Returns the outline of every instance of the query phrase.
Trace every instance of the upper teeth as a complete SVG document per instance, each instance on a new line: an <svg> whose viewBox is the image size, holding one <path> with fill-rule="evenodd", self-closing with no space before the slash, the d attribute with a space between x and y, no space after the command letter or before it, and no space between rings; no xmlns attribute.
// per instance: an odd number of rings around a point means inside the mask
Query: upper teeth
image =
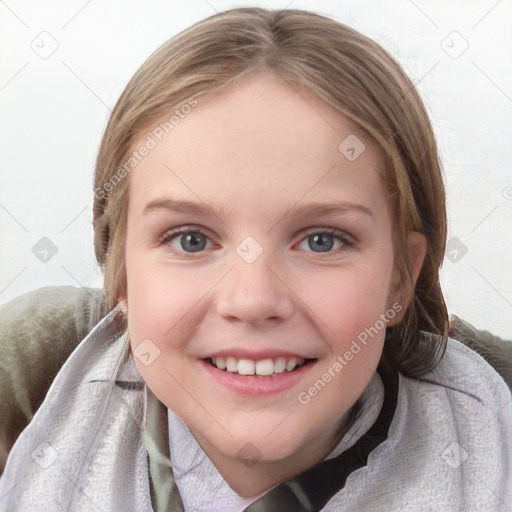
<svg viewBox="0 0 512 512"><path fill-rule="evenodd" d="M280 357L275 360L267 359L255 361L247 359L238 359L231 357L212 357L211 362L219 369L234 373L238 372L241 375L257 375L264 376L282 373L286 371L292 371L297 367L302 365L306 361L302 358L288 358Z"/></svg>

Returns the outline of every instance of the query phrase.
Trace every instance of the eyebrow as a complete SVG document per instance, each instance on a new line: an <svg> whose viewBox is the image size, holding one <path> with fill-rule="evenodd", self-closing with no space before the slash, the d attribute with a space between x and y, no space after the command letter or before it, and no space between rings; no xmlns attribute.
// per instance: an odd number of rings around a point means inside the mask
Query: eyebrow
<svg viewBox="0 0 512 512"><path fill-rule="evenodd" d="M326 215L331 214L342 214L354 212L359 212L374 218L374 214L368 207L363 205L345 201L339 201L328 203L311 203L303 205L298 204L286 209L278 218L283 218L289 216L305 217ZM156 210L167 210L195 215L205 215L213 213L221 217L225 211L224 205L218 213L204 203L199 203L188 201L183 201L170 198L157 198L147 203L144 208L143 216Z"/></svg>

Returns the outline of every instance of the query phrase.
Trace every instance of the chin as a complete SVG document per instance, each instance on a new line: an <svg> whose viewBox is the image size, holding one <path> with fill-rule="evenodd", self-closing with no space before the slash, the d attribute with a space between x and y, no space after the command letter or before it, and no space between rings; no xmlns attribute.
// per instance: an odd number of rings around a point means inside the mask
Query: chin
<svg viewBox="0 0 512 512"><path fill-rule="evenodd" d="M282 436L274 435L267 436L267 429L252 434L246 431L241 435L231 439L217 447L226 456L233 459L245 460L249 458L259 462L265 462L272 463L282 461L288 459L300 450L302 439L295 439L286 432ZM272 440L268 439L272 436Z"/></svg>

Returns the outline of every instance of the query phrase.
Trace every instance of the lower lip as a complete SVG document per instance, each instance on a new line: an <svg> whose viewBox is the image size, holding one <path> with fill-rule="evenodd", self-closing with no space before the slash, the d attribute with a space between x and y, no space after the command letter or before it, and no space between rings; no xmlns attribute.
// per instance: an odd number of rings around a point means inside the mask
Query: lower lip
<svg viewBox="0 0 512 512"><path fill-rule="evenodd" d="M218 369L205 360L199 361L210 375L220 384L239 394L254 396L266 396L280 393L291 388L299 382L314 366L315 360L310 360L298 369L293 371L266 377L253 375L254 376L244 376Z"/></svg>

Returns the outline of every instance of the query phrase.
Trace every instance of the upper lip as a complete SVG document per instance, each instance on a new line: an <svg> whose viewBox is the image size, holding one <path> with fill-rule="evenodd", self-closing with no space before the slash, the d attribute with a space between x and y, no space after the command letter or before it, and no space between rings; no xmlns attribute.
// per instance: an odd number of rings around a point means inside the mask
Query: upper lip
<svg viewBox="0 0 512 512"><path fill-rule="evenodd" d="M260 360L284 358L288 359L293 358L311 359L313 358L303 354L273 349L254 351L238 348L231 349L224 349L213 352L204 358L224 357L222 358L231 357L239 360L242 359L247 359L256 361Z"/></svg>

